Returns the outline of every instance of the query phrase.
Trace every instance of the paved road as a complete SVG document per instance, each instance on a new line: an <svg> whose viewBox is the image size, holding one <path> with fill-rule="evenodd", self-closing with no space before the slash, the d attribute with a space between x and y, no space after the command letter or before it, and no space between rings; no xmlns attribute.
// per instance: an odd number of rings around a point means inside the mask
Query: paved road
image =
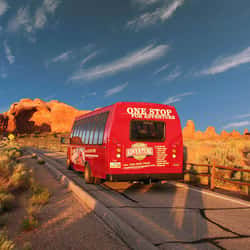
<svg viewBox="0 0 250 250"><path fill-rule="evenodd" d="M86 185L81 175L65 169L65 154L59 153L44 152L45 156L60 164L55 165L57 168L81 187L106 206L159 249L250 249L250 202L244 201L208 191L182 185L175 185L175 183L155 184L146 185L126 183L115 183L107 182L103 185L98 186L94 185Z"/></svg>

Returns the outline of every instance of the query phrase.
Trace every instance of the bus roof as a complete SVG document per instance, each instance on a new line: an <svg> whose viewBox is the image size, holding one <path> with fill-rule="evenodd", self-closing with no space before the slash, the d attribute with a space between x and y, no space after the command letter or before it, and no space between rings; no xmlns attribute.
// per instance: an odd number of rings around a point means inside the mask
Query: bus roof
<svg viewBox="0 0 250 250"><path fill-rule="evenodd" d="M79 120L83 118L91 116L97 114L114 109L117 105L118 106L122 105L127 106L133 105L144 106L142 105L160 107L164 107L172 109L175 109L175 107L171 105L162 104L156 103L136 102L116 102L118 103L111 104L111 105L100 108L98 108L95 110L82 115L76 117L75 120Z"/></svg>

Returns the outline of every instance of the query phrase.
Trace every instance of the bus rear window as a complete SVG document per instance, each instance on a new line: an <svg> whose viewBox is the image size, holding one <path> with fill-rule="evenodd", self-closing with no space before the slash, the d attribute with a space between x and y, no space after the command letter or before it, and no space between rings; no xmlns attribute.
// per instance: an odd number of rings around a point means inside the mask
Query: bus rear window
<svg viewBox="0 0 250 250"><path fill-rule="evenodd" d="M161 142L165 140L165 122L153 121L135 120L131 120L130 125L130 140L133 141L146 141Z"/></svg>

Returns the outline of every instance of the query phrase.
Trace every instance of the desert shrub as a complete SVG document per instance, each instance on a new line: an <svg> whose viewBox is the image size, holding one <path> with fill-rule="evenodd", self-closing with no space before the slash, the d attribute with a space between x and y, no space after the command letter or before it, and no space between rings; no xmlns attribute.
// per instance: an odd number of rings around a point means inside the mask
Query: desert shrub
<svg viewBox="0 0 250 250"><path fill-rule="evenodd" d="M0 176L4 178L7 178L11 173L11 165L10 167L11 160L7 154L3 153L2 153L0 157Z"/></svg>
<svg viewBox="0 0 250 250"><path fill-rule="evenodd" d="M53 137L56 138L58 137L57 133L53 133Z"/></svg>
<svg viewBox="0 0 250 250"><path fill-rule="evenodd" d="M13 190L20 190L29 188L31 180L31 174L27 167L23 164L22 163L18 163L15 167L13 173L10 178L10 185Z"/></svg>
<svg viewBox="0 0 250 250"><path fill-rule="evenodd" d="M40 164L45 164L45 162L42 158L38 158L37 163Z"/></svg>
<svg viewBox="0 0 250 250"><path fill-rule="evenodd" d="M37 154L36 153L32 153L31 158L33 159L37 159Z"/></svg>
<svg viewBox="0 0 250 250"><path fill-rule="evenodd" d="M8 221L8 214L6 213L4 214L0 214L0 228L6 225Z"/></svg>
<svg viewBox="0 0 250 250"><path fill-rule="evenodd" d="M32 246L30 242L25 242L23 245L22 250L32 250Z"/></svg>
<svg viewBox="0 0 250 250"><path fill-rule="evenodd" d="M50 195L50 194L47 188L44 188L39 185L35 184L31 187L32 193L32 197L31 195L30 201L31 205L43 205L47 203L49 199Z"/></svg>
<svg viewBox="0 0 250 250"><path fill-rule="evenodd" d="M0 231L0 249L3 250L13 250L15 249L15 245L13 241L11 241L8 239L6 231Z"/></svg>
<svg viewBox="0 0 250 250"><path fill-rule="evenodd" d="M11 210L14 206L15 198L12 194L8 193L0 193L0 212Z"/></svg>
<svg viewBox="0 0 250 250"><path fill-rule="evenodd" d="M34 216L30 215L28 216L27 216L23 219L22 223L22 227L25 231L29 231L34 229L34 228L38 227L39 223L37 219Z"/></svg>

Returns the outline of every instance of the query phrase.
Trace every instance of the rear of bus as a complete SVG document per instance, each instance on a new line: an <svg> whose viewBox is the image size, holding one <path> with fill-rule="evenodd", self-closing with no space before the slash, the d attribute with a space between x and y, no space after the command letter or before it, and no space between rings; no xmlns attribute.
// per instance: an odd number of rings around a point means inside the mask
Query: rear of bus
<svg viewBox="0 0 250 250"><path fill-rule="evenodd" d="M172 180L183 179L183 146L181 124L177 113L174 107L162 104L142 103L129 103L116 103L112 115L112 122L108 146L107 168L108 172L106 179L112 181L143 181Z"/></svg>

